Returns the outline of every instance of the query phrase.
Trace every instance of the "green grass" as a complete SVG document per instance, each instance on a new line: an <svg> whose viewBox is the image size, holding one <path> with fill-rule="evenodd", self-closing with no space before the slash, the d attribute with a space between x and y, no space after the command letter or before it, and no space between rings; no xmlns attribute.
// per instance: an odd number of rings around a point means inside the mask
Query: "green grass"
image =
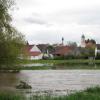
<svg viewBox="0 0 100 100"><path fill-rule="evenodd" d="M93 62L92 63L100 64L100 60L95 60L91 61L87 59L72 59L70 60L22 60L18 61L18 64L28 64L37 63L48 64L46 63L51 64L85 64Z"/></svg>
<svg viewBox="0 0 100 100"><path fill-rule="evenodd" d="M1 71L4 70L2 71L11 70L58 70L61 69L59 70L69 69L69 70L73 69L71 70L76 69L85 69L89 70L87 69L92 70L96 70L100 69L100 64L91 64L81 63L83 64L79 63L74 64L68 63L58 63L60 64L55 64L51 66L34 66L34 65L30 67L27 66L25 67L19 65L16 67L12 67L12 66L8 68L2 68Z"/></svg>
<svg viewBox="0 0 100 100"><path fill-rule="evenodd" d="M11 92L5 92L7 91L3 92L5 91L1 92L0 93L0 100L26 100L26 98L22 95L16 93L9 91Z"/></svg>
<svg viewBox="0 0 100 100"><path fill-rule="evenodd" d="M77 69L81 70L80 69L86 70L84 69L89 70L99 70L100 69L100 65L97 64L97 65L81 64L70 64L64 65L66 64L62 65L64 64L60 65L59 63L59 65L47 66L33 66L29 67L25 66L27 67L20 66L16 67L12 67L8 69L9 68L1 70L1 72L6 72L8 70L19 70L20 73L20 70L72 70L74 69L79 70Z"/></svg>
<svg viewBox="0 0 100 100"><path fill-rule="evenodd" d="M3 71L3 69L6 70L11 70L9 69L16 70L41 70L56 69L100 69L100 60L91 61L89 60L81 59L77 59L75 60L21 60L17 62L17 66L16 67L10 66L11 67L2 68ZM26 64L49 64L46 66L47 65L43 66L34 66L34 65L30 67L26 66L26 67L21 66Z"/></svg>
<svg viewBox="0 0 100 100"><path fill-rule="evenodd" d="M20 64L37 64L35 63L39 64L37 63L42 64L49 64L47 65L52 64L54 65L52 66L39 66L25 67L23 68L22 66L21 68L19 64L19 70L20 69L24 70L22 69L29 70L39 70L54 69L100 69L100 60L91 61L89 60L81 59L77 59L75 60L20 60L19 63Z"/></svg>
<svg viewBox="0 0 100 100"><path fill-rule="evenodd" d="M100 100L100 87L94 87L92 88L87 88L86 90L75 93L69 95L61 96L57 96L45 95L37 96L39 95L34 95L28 98L28 100ZM0 100L26 100L26 98L20 95L13 93L11 93L5 92L6 93L2 92L4 93L0 92Z"/></svg>

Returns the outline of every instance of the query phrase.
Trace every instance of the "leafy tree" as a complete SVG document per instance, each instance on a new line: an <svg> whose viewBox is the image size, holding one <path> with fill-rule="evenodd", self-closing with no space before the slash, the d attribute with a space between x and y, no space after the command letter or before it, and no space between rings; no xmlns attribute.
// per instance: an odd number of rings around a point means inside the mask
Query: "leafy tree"
<svg viewBox="0 0 100 100"><path fill-rule="evenodd" d="M76 47L77 47L77 43L76 42L72 42L70 40L67 44L69 45L67 46Z"/></svg>
<svg viewBox="0 0 100 100"><path fill-rule="evenodd" d="M90 47L86 47L86 49L88 52L88 57L95 57L95 47L96 45L95 44Z"/></svg>
<svg viewBox="0 0 100 100"><path fill-rule="evenodd" d="M54 52L55 48L51 45L50 44L47 48L47 49L49 52L50 53Z"/></svg>
<svg viewBox="0 0 100 100"><path fill-rule="evenodd" d="M21 53L21 49L24 43L24 38L22 34L17 31L14 27L12 27L11 23L12 19L9 13L9 11L10 7L15 3L11 0L0 0L0 67L4 66L5 64L6 66L11 64L15 64L16 60L17 60L20 53Z"/></svg>

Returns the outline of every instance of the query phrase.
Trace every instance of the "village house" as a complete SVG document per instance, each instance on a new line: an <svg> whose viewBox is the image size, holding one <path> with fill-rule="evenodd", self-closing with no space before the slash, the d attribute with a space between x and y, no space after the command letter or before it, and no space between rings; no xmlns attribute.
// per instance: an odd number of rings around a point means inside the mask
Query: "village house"
<svg viewBox="0 0 100 100"><path fill-rule="evenodd" d="M38 44L37 47L41 50L42 54L43 54L42 59L52 59L53 58L52 51L52 47L51 49L52 46L48 44Z"/></svg>
<svg viewBox="0 0 100 100"><path fill-rule="evenodd" d="M91 39L88 39L86 40L84 35L82 35L81 40L81 46L73 45L64 45L64 38L62 38L62 43L60 44L55 45L53 44L54 45L46 44L30 45L31 44L27 43L24 50L25 51L27 56L26 57L27 59L32 60L47 59L52 59L56 57L62 57L62 56L67 58L68 57L70 56L74 58L77 57L75 58L79 57L83 57L82 56L86 58L90 57L92 55L88 55L92 52L89 52L92 50L90 49L94 47L95 48L94 51L96 56L98 52L99 54L100 52L100 46L98 43L97 46L95 40Z"/></svg>
<svg viewBox="0 0 100 100"><path fill-rule="evenodd" d="M35 45L31 45L28 43L27 43L24 48L23 50L25 54L25 56L21 55L20 58L21 59L35 60L44 59L53 58L53 56L49 51L48 49L49 45L47 44L41 44Z"/></svg>
<svg viewBox="0 0 100 100"><path fill-rule="evenodd" d="M35 45L28 45L30 44L26 45L25 50L26 50L27 58L27 59L32 60L37 60L42 59L43 54L42 53L40 49Z"/></svg>
<svg viewBox="0 0 100 100"><path fill-rule="evenodd" d="M69 46L58 46L56 47L55 48L55 52L54 50L53 55L57 57L58 56L66 56L72 53L72 48Z"/></svg>
<svg viewBox="0 0 100 100"><path fill-rule="evenodd" d="M96 41L92 39L88 39L86 40L84 35L82 35L81 40L81 47L84 48L89 48L97 46L96 45Z"/></svg>

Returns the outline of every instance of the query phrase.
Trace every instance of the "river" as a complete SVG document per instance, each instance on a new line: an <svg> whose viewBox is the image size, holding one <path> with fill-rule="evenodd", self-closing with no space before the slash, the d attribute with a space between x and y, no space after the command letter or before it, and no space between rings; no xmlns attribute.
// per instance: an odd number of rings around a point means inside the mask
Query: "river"
<svg viewBox="0 0 100 100"><path fill-rule="evenodd" d="M20 80L24 81L31 85L32 86L32 90L30 90L31 92L38 93L42 92L46 93L46 92L50 93L61 94L65 94L69 91L75 91L82 90L88 87L99 85L100 85L100 70L23 70L21 71L19 72L21 73L0 73L0 90L16 90L15 86L19 83ZM20 91L22 90L18 90L16 91Z"/></svg>

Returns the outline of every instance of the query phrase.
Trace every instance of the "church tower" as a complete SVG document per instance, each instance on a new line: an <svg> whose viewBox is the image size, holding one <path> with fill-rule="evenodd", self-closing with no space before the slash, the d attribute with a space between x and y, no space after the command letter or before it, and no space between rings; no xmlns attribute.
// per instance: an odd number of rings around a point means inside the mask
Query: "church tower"
<svg viewBox="0 0 100 100"><path fill-rule="evenodd" d="M64 45L64 38L62 36L62 45Z"/></svg>
<svg viewBox="0 0 100 100"><path fill-rule="evenodd" d="M81 47L85 47L86 43L85 45L85 38L84 33L81 37Z"/></svg>

